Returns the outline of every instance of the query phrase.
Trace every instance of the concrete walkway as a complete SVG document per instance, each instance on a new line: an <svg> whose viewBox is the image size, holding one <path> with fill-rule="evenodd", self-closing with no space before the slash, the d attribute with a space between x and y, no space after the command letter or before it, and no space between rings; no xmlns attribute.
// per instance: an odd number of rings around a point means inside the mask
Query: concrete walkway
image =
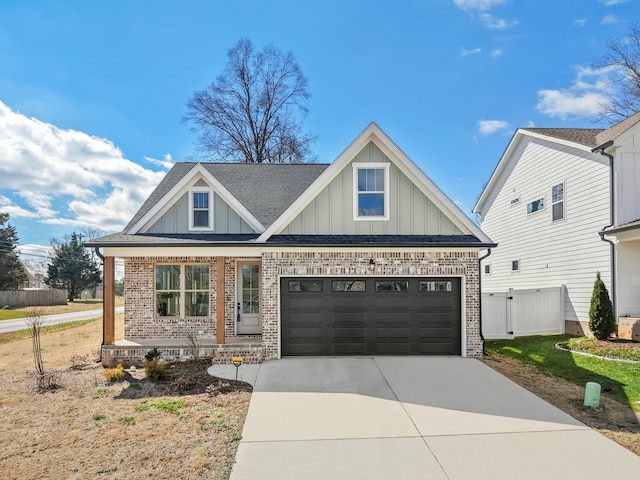
<svg viewBox="0 0 640 480"><path fill-rule="evenodd" d="M298 358L264 362L259 369L231 480L300 480L351 479L382 480L395 479L467 480L534 479L640 479L640 458L517 385L477 360L452 357L377 357L373 358Z"/></svg>

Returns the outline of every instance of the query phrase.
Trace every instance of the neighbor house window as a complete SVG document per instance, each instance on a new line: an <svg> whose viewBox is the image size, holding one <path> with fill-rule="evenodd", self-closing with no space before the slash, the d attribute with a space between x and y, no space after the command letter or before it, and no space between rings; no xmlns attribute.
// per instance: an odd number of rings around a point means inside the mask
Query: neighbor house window
<svg viewBox="0 0 640 480"><path fill-rule="evenodd" d="M156 265L156 316L197 317L209 315L209 265Z"/></svg>
<svg viewBox="0 0 640 480"><path fill-rule="evenodd" d="M527 214L531 214L540 211L544 209L544 198L540 198L538 199L528 203L527 206Z"/></svg>
<svg viewBox="0 0 640 480"><path fill-rule="evenodd" d="M194 187L189 193L190 226L190 230L213 230L213 210L212 199L213 193L206 188L202 188Z"/></svg>
<svg viewBox="0 0 640 480"><path fill-rule="evenodd" d="M484 273L488 275L489 274L491 273L491 268L490 264L486 264L485 266L484 264Z"/></svg>
<svg viewBox="0 0 640 480"><path fill-rule="evenodd" d="M389 164L383 163L354 163L354 220L388 220L389 212Z"/></svg>
<svg viewBox="0 0 640 480"><path fill-rule="evenodd" d="M511 270L512 272L516 272L520 270L520 263L519 259L517 260L512 260L511 265Z"/></svg>
<svg viewBox="0 0 640 480"><path fill-rule="evenodd" d="M555 221L564 219L565 212L564 205L564 183L561 183L552 187L552 221Z"/></svg>

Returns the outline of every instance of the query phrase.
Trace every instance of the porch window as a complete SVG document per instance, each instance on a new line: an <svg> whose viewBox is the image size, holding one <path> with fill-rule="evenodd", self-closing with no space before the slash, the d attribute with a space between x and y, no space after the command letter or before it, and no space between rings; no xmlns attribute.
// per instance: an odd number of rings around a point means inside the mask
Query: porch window
<svg viewBox="0 0 640 480"><path fill-rule="evenodd" d="M381 163L354 163L354 220L388 220L389 216L389 164Z"/></svg>
<svg viewBox="0 0 640 480"><path fill-rule="evenodd" d="M156 265L156 316L194 317L209 316L209 265Z"/></svg>

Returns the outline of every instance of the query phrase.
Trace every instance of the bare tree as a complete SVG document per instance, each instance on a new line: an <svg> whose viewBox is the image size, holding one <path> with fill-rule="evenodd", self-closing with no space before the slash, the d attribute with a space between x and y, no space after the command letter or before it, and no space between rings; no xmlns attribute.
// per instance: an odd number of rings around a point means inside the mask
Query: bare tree
<svg viewBox="0 0 640 480"><path fill-rule="evenodd" d="M42 328L46 325L45 309L40 306L31 306L26 309L25 322L32 340L32 351L34 359L36 374L36 382L39 390L43 390L53 388L57 386L56 378L54 373L45 371L42 357L41 338Z"/></svg>
<svg viewBox="0 0 640 480"><path fill-rule="evenodd" d="M310 144L313 138L301 131L301 122L307 112L306 102L309 97L306 79L291 52L283 52L273 46L268 46L257 52L252 42L244 37L227 52L228 61L223 72L205 89L194 93L187 103L187 112L183 120L192 124L192 129L198 136L200 147L217 160L261 163L266 162L298 163L310 160Z"/></svg>
<svg viewBox="0 0 640 480"><path fill-rule="evenodd" d="M610 71L610 78L613 88L607 102L600 105L600 109L596 117L596 121L604 121L609 124L613 124L640 111L640 29L637 24L632 24L630 34L622 39L610 39L607 43L608 53L594 62L593 67L600 69L606 69Z"/></svg>

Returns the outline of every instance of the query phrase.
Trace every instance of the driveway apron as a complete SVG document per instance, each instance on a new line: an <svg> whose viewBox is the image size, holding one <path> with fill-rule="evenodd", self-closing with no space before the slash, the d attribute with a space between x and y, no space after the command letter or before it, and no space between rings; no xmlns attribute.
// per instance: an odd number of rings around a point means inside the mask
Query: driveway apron
<svg viewBox="0 0 640 480"><path fill-rule="evenodd" d="M343 479L389 480L426 478L435 480L498 479L640 479L640 458L514 383L477 360L457 357L334 357L330 358L288 358L263 363L260 367L230 480Z"/></svg>

